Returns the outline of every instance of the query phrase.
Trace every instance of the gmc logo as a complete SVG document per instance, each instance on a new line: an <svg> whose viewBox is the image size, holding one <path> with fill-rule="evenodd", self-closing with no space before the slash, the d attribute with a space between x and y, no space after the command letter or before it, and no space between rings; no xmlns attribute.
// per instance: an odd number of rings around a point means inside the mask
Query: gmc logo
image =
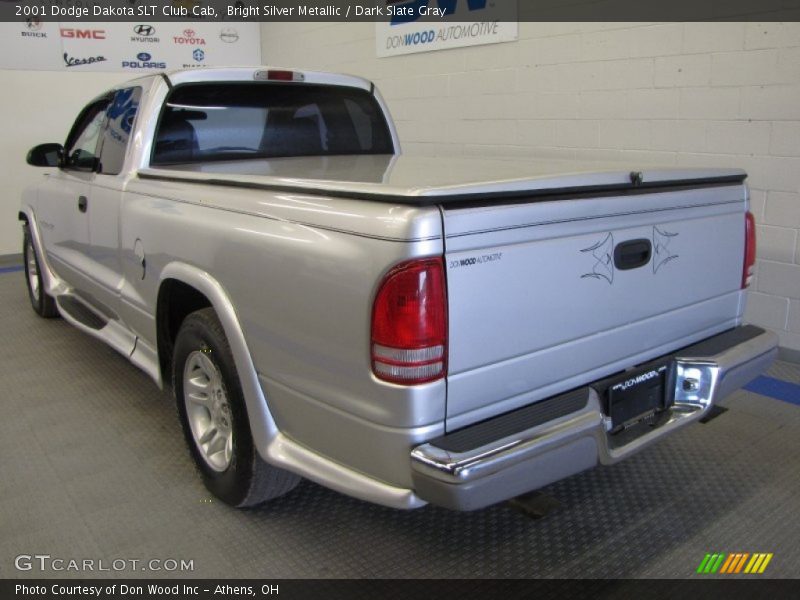
<svg viewBox="0 0 800 600"><path fill-rule="evenodd" d="M102 40L106 39L104 30L91 30L63 28L61 30L61 37L67 38L84 39L89 39Z"/></svg>

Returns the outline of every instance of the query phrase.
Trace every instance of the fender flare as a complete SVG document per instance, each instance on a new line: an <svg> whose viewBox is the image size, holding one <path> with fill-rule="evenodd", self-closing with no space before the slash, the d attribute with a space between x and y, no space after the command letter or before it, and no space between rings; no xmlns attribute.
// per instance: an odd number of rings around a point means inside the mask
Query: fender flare
<svg viewBox="0 0 800 600"><path fill-rule="evenodd" d="M232 352L244 397L254 442L260 455L267 461L267 449L279 433L258 379L258 375L245 339L241 325L232 302L222 285L207 272L203 270L185 263L171 262L160 273L160 284L167 279L175 279L193 287L203 294L210 302L220 320Z"/></svg>
<svg viewBox="0 0 800 600"><path fill-rule="evenodd" d="M56 297L66 292L66 286L53 271L48 260L42 238L41 233L33 208L29 206L24 206L20 208L18 215L18 220L25 222L33 239L34 250L37 256L41 276L45 293L51 296Z"/></svg>
<svg viewBox="0 0 800 600"><path fill-rule="evenodd" d="M395 487L348 468L320 455L290 439L279 430L270 411L233 304L222 285L207 272L194 266L179 262L170 262L162 271L158 280L175 279L193 287L205 295L216 312L228 339L242 388L254 442L258 453L265 462L293 472L334 490L372 502L401 509L412 509L427 504L411 490Z"/></svg>

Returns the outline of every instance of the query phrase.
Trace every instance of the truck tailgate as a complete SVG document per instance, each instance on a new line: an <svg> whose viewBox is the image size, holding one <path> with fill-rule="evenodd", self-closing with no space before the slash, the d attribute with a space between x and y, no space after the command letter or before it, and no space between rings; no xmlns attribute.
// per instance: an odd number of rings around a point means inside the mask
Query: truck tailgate
<svg viewBox="0 0 800 600"><path fill-rule="evenodd" d="M744 183L668 187L546 198L531 202L443 204L449 311L449 358L447 430L453 430L607 376L738 325L742 318L744 293L741 289L747 192Z"/></svg>

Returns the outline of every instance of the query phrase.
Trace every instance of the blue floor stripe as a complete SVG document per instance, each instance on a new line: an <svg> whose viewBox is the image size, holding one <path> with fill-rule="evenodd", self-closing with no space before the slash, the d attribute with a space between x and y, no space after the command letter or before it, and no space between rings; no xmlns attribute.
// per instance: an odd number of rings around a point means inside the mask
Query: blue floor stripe
<svg viewBox="0 0 800 600"><path fill-rule="evenodd" d="M744 387L748 391L790 403L800 405L800 385L788 382L768 376L760 376Z"/></svg>
<svg viewBox="0 0 800 600"><path fill-rule="evenodd" d="M0 274L18 272L23 270L23 266L14 266L10 267L0 268Z"/></svg>

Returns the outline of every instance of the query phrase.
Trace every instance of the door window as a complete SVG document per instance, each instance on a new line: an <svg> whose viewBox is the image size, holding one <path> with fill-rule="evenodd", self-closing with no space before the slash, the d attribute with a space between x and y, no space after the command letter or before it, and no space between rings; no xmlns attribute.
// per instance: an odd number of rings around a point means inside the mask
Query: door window
<svg viewBox="0 0 800 600"><path fill-rule="evenodd" d="M78 117L68 138L65 153L65 167L82 170L95 170L98 162L97 153L100 136L106 115L106 109L109 104L109 98L104 98L87 106Z"/></svg>
<svg viewBox="0 0 800 600"><path fill-rule="evenodd" d="M116 91L105 113L108 118L102 134L100 157L100 173L114 175L121 173L130 136L142 93L142 87L134 87Z"/></svg>

